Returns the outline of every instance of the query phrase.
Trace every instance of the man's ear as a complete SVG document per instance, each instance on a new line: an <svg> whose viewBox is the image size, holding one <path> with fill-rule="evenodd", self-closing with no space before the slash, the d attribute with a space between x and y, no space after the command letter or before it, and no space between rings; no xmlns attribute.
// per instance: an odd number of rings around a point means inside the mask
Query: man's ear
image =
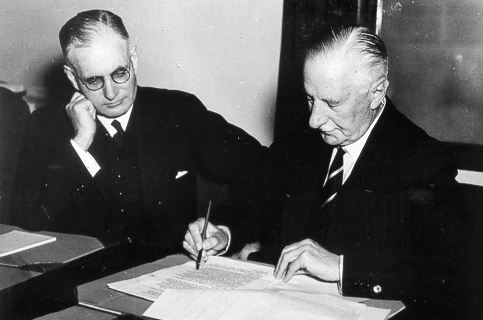
<svg viewBox="0 0 483 320"><path fill-rule="evenodd" d="M67 76L74 87L78 90L80 90L79 87L79 86L76 80L77 80L73 72L74 72L70 66L66 65L64 65L64 71Z"/></svg>
<svg viewBox="0 0 483 320"><path fill-rule="evenodd" d="M372 93L372 99L370 107L373 111L379 107L383 100L386 94L387 88L389 84L389 82L386 77L384 77L380 79L375 83L374 84L371 89Z"/></svg>
<svg viewBox="0 0 483 320"><path fill-rule="evenodd" d="M135 46L131 49L130 54L131 58L130 58L133 65L133 68L135 72L136 74L138 70L138 60L137 47Z"/></svg>

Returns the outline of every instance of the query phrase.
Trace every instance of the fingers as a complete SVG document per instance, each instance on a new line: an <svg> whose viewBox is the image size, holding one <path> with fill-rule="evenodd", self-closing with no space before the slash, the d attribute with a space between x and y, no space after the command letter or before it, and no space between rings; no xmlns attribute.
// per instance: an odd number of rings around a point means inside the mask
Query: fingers
<svg viewBox="0 0 483 320"><path fill-rule="evenodd" d="M183 246L190 255L196 259L199 251L203 248L202 255L202 261L206 261L208 257L217 254L227 246L228 240L228 236L226 232L210 223L209 222L207 229L206 238L202 243L202 232L204 225L205 218L200 218L189 225L187 232L185 234L185 238L183 242Z"/></svg>
<svg viewBox="0 0 483 320"><path fill-rule="evenodd" d="M67 113L74 127L75 133L73 140L86 152L92 142L96 129L96 110L92 103L84 96L77 92L73 96L70 103L66 107Z"/></svg>
<svg viewBox="0 0 483 320"><path fill-rule="evenodd" d="M288 281L300 270L304 271L311 275L326 281L340 281L340 258L339 256L328 251L310 239L306 239L306 240L287 246L282 252L274 272L274 277L280 280L283 276L283 281Z"/></svg>
<svg viewBox="0 0 483 320"><path fill-rule="evenodd" d="M222 230L217 228L217 231L214 233L208 238L203 242L203 246L204 250L208 256L216 255L220 252L225 249L228 243L228 235Z"/></svg>
<svg viewBox="0 0 483 320"><path fill-rule="evenodd" d="M87 110L87 104L86 102L88 101L86 97L80 93L79 92L75 92L70 101L69 104L66 105L66 108L69 113L73 112L73 108L76 106L84 104Z"/></svg>
<svg viewBox="0 0 483 320"><path fill-rule="evenodd" d="M196 260L197 256L197 254L193 249L187 242L188 241L183 241L183 248L189 253L190 257L194 260Z"/></svg>
<svg viewBox="0 0 483 320"><path fill-rule="evenodd" d="M199 250L196 245L197 238L199 242L201 240L200 235L199 226L198 228L199 221L197 220L189 225L188 230L186 231L183 243L183 247L190 255L193 260L196 260Z"/></svg>
<svg viewBox="0 0 483 320"><path fill-rule="evenodd" d="M77 101L81 99L85 99L85 96L79 92L77 90L72 97L70 101L70 102Z"/></svg>
<svg viewBox="0 0 483 320"><path fill-rule="evenodd" d="M274 272L274 277L277 279L281 279L288 270L289 265L295 261L303 251L303 245L300 243L295 243L295 244L285 247L282 252ZM298 269L294 271L295 273Z"/></svg>
<svg viewBox="0 0 483 320"><path fill-rule="evenodd" d="M77 92L73 96L70 102L66 107L67 111L70 116L76 120L81 121L82 113L86 112L93 121L96 117L96 110L91 102L83 95Z"/></svg>
<svg viewBox="0 0 483 320"><path fill-rule="evenodd" d="M302 256L302 254L311 252L315 246L319 246L316 243L309 239L306 239L302 241L291 245L284 248L282 252L274 272L274 276L276 279L280 279L284 277L283 281L289 281L296 272L300 269L305 268L305 262Z"/></svg>
<svg viewBox="0 0 483 320"><path fill-rule="evenodd" d="M220 251L222 250L227 246L228 242L228 237L227 233L223 230L209 223L207 231L207 233L205 241L203 244L203 248L206 250L210 250L212 249L216 251Z"/></svg>
<svg viewBox="0 0 483 320"><path fill-rule="evenodd" d="M191 240L187 242L194 247L193 248L198 252L202 247L202 238L201 234L204 224L204 218L200 218L189 225L188 230L185 236L185 240Z"/></svg>
<svg viewBox="0 0 483 320"><path fill-rule="evenodd" d="M95 121L96 117L96 110L92 104L93 103L89 103L88 107L87 105L87 110L92 119Z"/></svg>
<svg viewBox="0 0 483 320"><path fill-rule="evenodd" d="M288 282L296 273L296 272L302 268L302 259L300 255L296 259L289 264L284 276L283 279L284 282Z"/></svg>

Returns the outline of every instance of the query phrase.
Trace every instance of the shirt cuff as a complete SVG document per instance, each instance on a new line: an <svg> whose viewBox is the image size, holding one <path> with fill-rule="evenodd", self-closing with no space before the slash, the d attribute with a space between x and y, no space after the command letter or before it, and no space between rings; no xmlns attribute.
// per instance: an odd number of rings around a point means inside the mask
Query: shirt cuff
<svg viewBox="0 0 483 320"><path fill-rule="evenodd" d="M343 255L340 255L339 266L339 277L338 288L339 294L343 295L342 288L342 283L343 279L342 274L343 276Z"/></svg>
<svg viewBox="0 0 483 320"><path fill-rule="evenodd" d="M83 150L75 141L71 139L70 142L73 147L83 163L91 175L93 178L100 169L100 167L94 158L93 158L91 154Z"/></svg>
<svg viewBox="0 0 483 320"><path fill-rule="evenodd" d="M221 252L216 254L217 255L222 255L226 253L229 249L231 241L231 233L228 227L219 225L218 228L226 232L226 233L228 237L228 242L225 248Z"/></svg>

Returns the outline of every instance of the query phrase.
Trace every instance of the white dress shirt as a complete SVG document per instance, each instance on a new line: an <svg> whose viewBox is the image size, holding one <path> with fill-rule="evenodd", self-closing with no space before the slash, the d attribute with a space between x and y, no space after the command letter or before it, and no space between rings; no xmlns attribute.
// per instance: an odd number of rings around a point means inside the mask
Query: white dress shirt
<svg viewBox="0 0 483 320"><path fill-rule="evenodd" d="M125 132L132 112L133 106L131 106L126 113L118 117L114 118L108 118L99 114L98 113L97 117L101 123L106 129L112 138L118 131L112 126L112 121L117 120ZM71 138L70 142L91 175L93 178L100 169L100 167L97 162L92 156L89 152L85 151Z"/></svg>

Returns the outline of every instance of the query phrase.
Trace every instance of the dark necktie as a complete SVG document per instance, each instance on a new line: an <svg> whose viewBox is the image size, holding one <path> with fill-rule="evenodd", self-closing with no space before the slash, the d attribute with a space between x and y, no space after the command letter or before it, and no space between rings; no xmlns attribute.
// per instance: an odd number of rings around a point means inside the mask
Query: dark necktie
<svg viewBox="0 0 483 320"><path fill-rule="evenodd" d="M117 131L117 132L113 137L113 138L117 145L119 147L121 143L124 132L124 131L119 121L115 120L113 120L111 124Z"/></svg>
<svg viewBox="0 0 483 320"><path fill-rule="evenodd" d="M343 179L343 156L345 152L340 146L330 167L326 182L322 190L321 197L321 202L319 219L317 223L320 227L319 231L320 243L324 244L326 240L328 230L331 223L334 212L334 199L336 196L338 191L342 185Z"/></svg>
<svg viewBox="0 0 483 320"><path fill-rule="evenodd" d="M326 183L322 190L322 194L321 198L322 202L322 208L324 208L331 203L337 194L338 191L342 185L343 179L343 156L345 152L342 147L338 147L335 157L330 167Z"/></svg>

